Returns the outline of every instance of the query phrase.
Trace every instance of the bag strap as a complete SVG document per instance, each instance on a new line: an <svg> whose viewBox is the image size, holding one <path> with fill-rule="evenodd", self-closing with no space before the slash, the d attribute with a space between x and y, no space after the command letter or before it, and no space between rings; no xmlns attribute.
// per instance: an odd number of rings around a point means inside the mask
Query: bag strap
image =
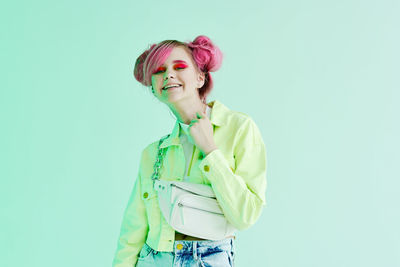
<svg viewBox="0 0 400 267"><path fill-rule="evenodd" d="M163 158L165 154L165 149L161 149L160 146L165 139L169 137L170 134L168 134L160 139L158 145L157 150L158 148L157 157L155 163L153 167L154 171L152 175L153 185L155 181L155 180L159 180L159 170L162 164Z"/></svg>

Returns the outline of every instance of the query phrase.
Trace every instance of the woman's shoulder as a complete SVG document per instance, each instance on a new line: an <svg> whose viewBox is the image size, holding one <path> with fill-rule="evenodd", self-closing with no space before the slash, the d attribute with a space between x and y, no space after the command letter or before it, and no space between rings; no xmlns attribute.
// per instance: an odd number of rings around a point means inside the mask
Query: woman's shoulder
<svg viewBox="0 0 400 267"><path fill-rule="evenodd" d="M153 155L157 152L158 148L158 144L160 139L159 139L157 140L156 140L145 146L142 152L142 157L144 156Z"/></svg>
<svg viewBox="0 0 400 267"><path fill-rule="evenodd" d="M144 147L141 152L140 161L140 167L141 175L144 177L148 177L153 171L153 166L156 160L156 158L158 150L158 144L159 140L155 140L149 144Z"/></svg>
<svg viewBox="0 0 400 267"><path fill-rule="evenodd" d="M215 100L213 102L212 100L212 105L216 110L216 112L215 117L216 115L218 121L223 121L229 123L233 123L238 125L242 125L242 124L247 122L252 121L254 122L252 118L249 114L239 111L232 109L221 102L222 101Z"/></svg>
<svg viewBox="0 0 400 267"><path fill-rule="evenodd" d="M142 151L142 160L148 161L151 157L152 160L154 157L158 152L158 146L161 139L163 139L167 138L170 134L166 134L155 140L149 144L144 147Z"/></svg>
<svg viewBox="0 0 400 267"><path fill-rule="evenodd" d="M245 123L244 122L253 120L251 116L248 114L243 112L237 111L232 110L232 115L231 115L233 119L241 123Z"/></svg>
<svg viewBox="0 0 400 267"><path fill-rule="evenodd" d="M241 128L256 126L256 124L254 120L251 115L247 114L247 113L235 110L228 109L225 113L225 117L224 122L225 120L226 124L236 128L237 130Z"/></svg>
<svg viewBox="0 0 400 267"><path fill-rule="evenodd" d="M262 138L260 130L252 116L244 112L228 109L225 113L225 119L227 127L226 126L227 130L231 131L235 131L237 136L247 136L247 138L254 138L254 142L260 142Z"/></svg>

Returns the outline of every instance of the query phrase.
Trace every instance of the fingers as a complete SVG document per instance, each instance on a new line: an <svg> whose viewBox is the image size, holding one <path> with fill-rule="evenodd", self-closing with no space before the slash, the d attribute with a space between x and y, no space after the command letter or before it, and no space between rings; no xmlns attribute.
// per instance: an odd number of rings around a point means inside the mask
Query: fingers
<svg viewBox="0 0 400 267"><path fill-rule="evenodd" d="M200 112L196 112L196 118L198 119L195 119L191 120L190 125L190 126L199 121L200 118L201 120L204 116L205 118L205 116L204 112L198 113Z"/></svg>
<svg viewBox="0 0 400 267"><path fill-rule="evenodd" d="M197 119L193 119L193 121L192 119L189 125L189 127L193 125L195 123L199 121Z"/></svg>
<svg viewBox="0 0 400 267"><path fill-rule="evenodd" d="M207 116L205 111L200 111L202 112L196 112L197 118L201 119L202 118L206 117Z"/></svg>

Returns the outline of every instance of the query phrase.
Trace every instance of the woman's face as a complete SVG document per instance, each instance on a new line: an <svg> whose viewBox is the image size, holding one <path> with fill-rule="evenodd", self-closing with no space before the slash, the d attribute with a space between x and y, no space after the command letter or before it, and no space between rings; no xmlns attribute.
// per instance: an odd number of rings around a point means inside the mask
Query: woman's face
<svg viewBox="0 0 400 267"><path fill-rule="evenodd" d="M152 85L154 89L154 94L161 102L170 103L180 101L186 99L195 98L199 99L198 88L202 87L204 83L204 73L199 73L196 68L195 63L190 53L182 46L178 46L173 49L163 65L159 66L152 75ZM175 84L179 86L167 89L164 87L171 84Z"/></svg>

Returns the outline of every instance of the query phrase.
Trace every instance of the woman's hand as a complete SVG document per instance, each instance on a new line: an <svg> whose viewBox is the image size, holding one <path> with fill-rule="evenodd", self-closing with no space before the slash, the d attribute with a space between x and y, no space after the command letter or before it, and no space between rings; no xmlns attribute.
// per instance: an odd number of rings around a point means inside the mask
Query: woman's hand
<svg viewBox="0 0 400 267"><path fill-rule="evenodd" d="M204 112L200 113L196 112L197 118L190 121L189 127L189 131L191 136L195 143L195 144L204 155L207 155L214 150L218 148L217 147L214 141L213 134L213 127L209 119Z"/></svg>

